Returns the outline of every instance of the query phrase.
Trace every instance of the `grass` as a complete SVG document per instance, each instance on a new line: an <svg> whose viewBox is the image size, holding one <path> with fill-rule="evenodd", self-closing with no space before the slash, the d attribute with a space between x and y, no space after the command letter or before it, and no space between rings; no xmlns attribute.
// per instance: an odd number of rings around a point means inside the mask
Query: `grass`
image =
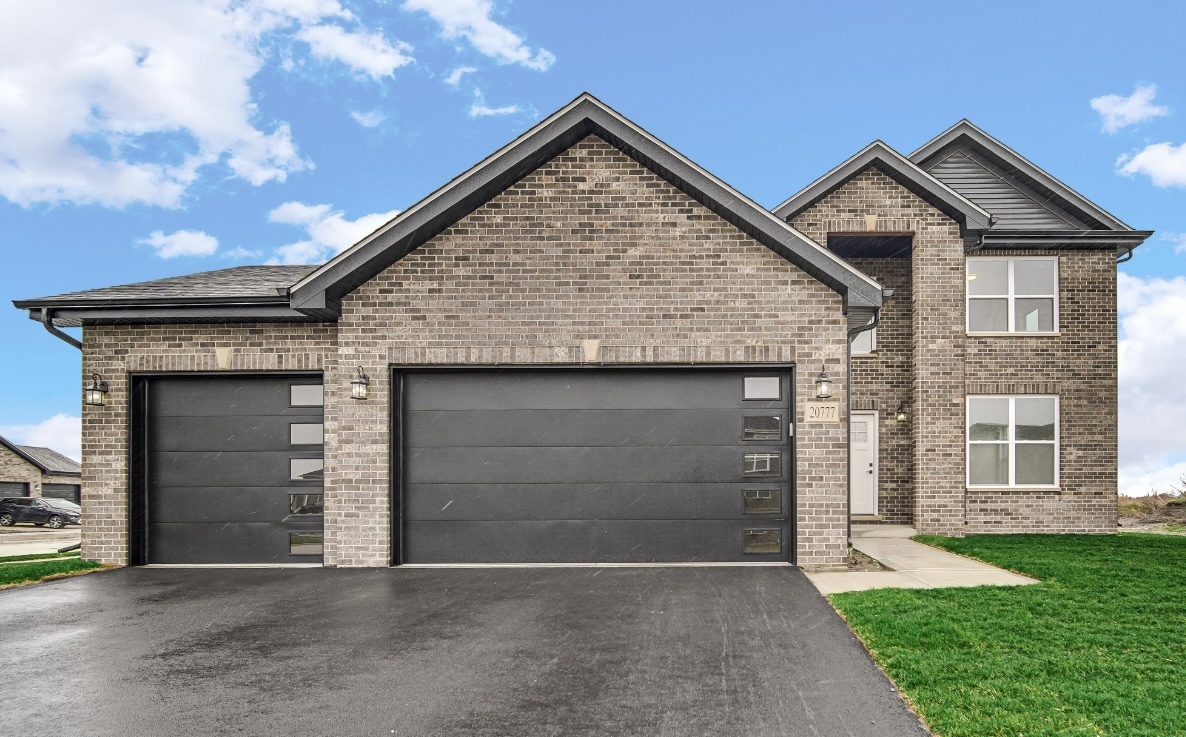
<svg viewBox="0 0 1186 737"><path fill-rule="evenodd" d="M33 554L28 554L9 556L0 556L0 563L4 563L17 561L62 558L75 558L80 556L80 551L70 551L72 552L61 553L55 552L51 553Z"/></svg>
<svg viewBox="0 0 1186 737"><path fill-rule="evenodd" d="M1042 585L925 590L880 590L839 594L829 597L877 660L940 737L1070 735L1160 736L1186 733L1186 595L1186 538L1122 533L1114 536L978 535L961 539L920 536L918 540L1041 579Z"/></svg>
<svg viewBox="0 0 1186 737"><path fill-rule="evenodd" d="M36 582L50 578L60 577L102 568L104 564L93 561L84 561L77 558L67 558L65 559L32 563L17 563L9 565L0 566L0 588Z"/></svg>

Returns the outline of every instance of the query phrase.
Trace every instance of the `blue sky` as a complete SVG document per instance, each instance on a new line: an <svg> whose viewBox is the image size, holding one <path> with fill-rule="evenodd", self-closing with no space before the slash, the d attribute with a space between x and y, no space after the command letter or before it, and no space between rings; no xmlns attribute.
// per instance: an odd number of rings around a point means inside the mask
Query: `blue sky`
<svg viewBox="0 0 1186 737"><path fill-rule="evenodd" d="M876 138L906 154L964 116L1136 228L1159 231L1122 270L1121 486L1129 491L1162 486L1186 472L1186 383L1177 378L1186 353L1186 65L1186 4L1160 2L806 3L599 2L593 6L552 0L239 0L235 2L65 2L12 0L0 9L0 298L12 300L250 263L323 260L481 159L581 92L587 90L762 204L773 206ZM0 311L0 434L76 454L81 386L78 354L12 308Z"/></svg>

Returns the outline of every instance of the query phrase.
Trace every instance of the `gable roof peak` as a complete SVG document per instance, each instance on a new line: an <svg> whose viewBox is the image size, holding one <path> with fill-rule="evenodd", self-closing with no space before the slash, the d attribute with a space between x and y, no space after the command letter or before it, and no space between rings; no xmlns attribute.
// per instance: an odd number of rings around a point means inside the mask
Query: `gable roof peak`
<svg viewBox="0 0 1186 737"><path fill-rule="evenodd" d="M991 217L989 213L935 178L878 138L773 209L773 213L783 220L789 220L807 209L841 186L870 168L876 168L969 229L987 229L991 224Z"/></svg>
<svg viewBox="0 0 1186 737"><path fill-rule="evenodd" d="M874 309L882 303L881 285L854 268L587 92L583 92L563 107L399 215L292 286L289 293L291 308L318 318L335 319L343 297L447 228L584 138L595 135L840 294L849 306Z"/></svg>
<svg viewBox="0 0 1186 737"><path fill-rule="evenodd" d="M1091 201L967 119L963 118L910 154L908 159L924 169L943 152L953 147L963 145L987 156L992 162L1008 172L1017 174L1027 186L1056 205L1103 230L1132 231L1131 227Z"/></svg>

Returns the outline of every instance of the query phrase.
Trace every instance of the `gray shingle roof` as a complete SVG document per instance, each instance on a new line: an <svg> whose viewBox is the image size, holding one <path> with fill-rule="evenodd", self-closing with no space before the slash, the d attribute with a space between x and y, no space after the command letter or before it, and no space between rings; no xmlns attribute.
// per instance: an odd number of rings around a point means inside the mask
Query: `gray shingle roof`
<svg viewBox="0 0 1186 737"><path fill-rule="evenodd" d="M289 287L318 267L309 265L285 265L281 266L242 266L136 283L62 294L14 302L18 307L52 305L175 302L180 300L217 301L238 299L252 301L268 298L275 300L278 296L277 290Z"/></svg>
<svg viewBox="0 0 1186 737"><path fill-rule="evenodd" d="M81 466L79 462L65 456L49 448L33 446L19 446L22 451L52 473L81 474Z"/></svg>

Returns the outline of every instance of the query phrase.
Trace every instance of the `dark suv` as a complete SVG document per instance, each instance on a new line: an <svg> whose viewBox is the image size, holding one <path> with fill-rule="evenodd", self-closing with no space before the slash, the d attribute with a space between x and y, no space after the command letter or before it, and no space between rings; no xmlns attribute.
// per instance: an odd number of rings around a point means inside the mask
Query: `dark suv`
<svg viewBox="0 0 1186 737"><path fill-rule="evenodd" d="M69 501L53 498L15 497L0 499L0 526L10 526L17 523L31 523L37 526L47 526L56 530L68 524L81 524L81 507Z"/></svg>

